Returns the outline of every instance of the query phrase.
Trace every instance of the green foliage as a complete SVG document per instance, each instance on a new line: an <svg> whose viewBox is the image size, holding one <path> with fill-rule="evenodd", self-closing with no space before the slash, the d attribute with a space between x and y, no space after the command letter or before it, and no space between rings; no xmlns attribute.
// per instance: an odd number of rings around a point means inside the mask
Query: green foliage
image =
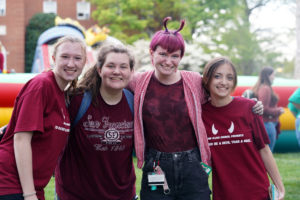
<svg viewBox="0 0 300 200"><path fill-rule="evenodd" d="M162 21L166 16L171 16L175 25L177 21L178 25L174 26L170 25L176 30L179 26L179 22L182 18L186 20L185 30L181 32L186 40L191 40L194 32L197 26L197 21L209 19L213 15L215 11L225 6L228 7L234 3L234 0L223 1L216 3L215 1L199 0L187 0L183 1L173 0L149 0L145 1L135 0L89 0L98 8L92 14L93 18L98 21L100 26L108 26L111 31L111 35L129 43L131 43L139 39L148 39L157 31L163 29ZM205 11L208 6L213 8L209 11Z"/></svg>
<svg viewBox="0 0 300 200"><path fill-rule="evenodd" d="M36 46L38 38L39 38L40 34L49 28L54 26L55 24L54 20L55 20L56 15L54 14L50 14L38 13L31 18L27 27L26 26L25 45L25 72L31 72L32 65Z"/></svg>

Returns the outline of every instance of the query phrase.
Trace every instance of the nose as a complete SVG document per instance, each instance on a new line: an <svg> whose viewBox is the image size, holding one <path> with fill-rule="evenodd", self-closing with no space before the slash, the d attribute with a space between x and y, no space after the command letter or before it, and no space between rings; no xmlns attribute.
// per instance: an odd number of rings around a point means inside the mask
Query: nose
<svg viewBox="0 0 300 200"><path fill-rule="evenodd" d="M170 56L166 57L166 60L165 61L167 65L171 65L172 64L172 60Z"/></svg>
<svg viewBox="0 0 300 200"><path fill-rule="evenodd" d="M75 66L75 62L73 58L70 58L68 61L67 66L71 67Z"/></svg>
<svg viewBox="0 0 300 200"><path fill-rule="evenodd" d="M226 77L224 77L221 79L221 83L224 84L225 84L227 80Z"/></svg>
<svg viewBox="0 0 300 200"><path fill-rule="evenodd" d="M114 74L119 74L120 72L120 67L115 67L113 71Z"/></svg>

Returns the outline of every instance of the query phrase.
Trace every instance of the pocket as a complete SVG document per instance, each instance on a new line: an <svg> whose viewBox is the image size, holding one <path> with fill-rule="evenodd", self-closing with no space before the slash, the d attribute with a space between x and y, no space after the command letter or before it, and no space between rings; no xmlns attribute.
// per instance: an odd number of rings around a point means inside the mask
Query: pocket
<svg viewBox="0 0 300 200"><path fill-rule="evenodd" d="M146 172L153 171L153 164L154 158L152 157L147 157L145 161L144 165L142 169L143 172Z"/></svg>

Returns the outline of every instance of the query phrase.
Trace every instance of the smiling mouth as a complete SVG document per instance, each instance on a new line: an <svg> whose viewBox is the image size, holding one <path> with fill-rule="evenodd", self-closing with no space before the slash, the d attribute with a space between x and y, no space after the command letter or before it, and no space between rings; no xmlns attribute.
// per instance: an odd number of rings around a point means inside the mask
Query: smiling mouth
<svg viewBox="0 0 300 200"><path fill-rule="evenodd" d="M124 80L122 78L112 77L109 79L114 80Z"/></svg>
<svg viewBox="0 0 300 200"><path fill-rule="evenodd" d="M64 69L64 71L69 72L77 72L77 69Z"/></svg>

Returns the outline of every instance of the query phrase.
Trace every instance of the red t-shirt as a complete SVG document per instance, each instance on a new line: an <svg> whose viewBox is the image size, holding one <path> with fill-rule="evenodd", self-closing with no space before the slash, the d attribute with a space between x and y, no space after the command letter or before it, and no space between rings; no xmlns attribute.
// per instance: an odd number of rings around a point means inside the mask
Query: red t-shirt
<svg viewBox="0 0 300 200"><path fill-rule="evenodd" d="M189 150L197 147L197 142L194 129L189 116L187 106L184 97L183 83L182 79L176 83L171 85L165 85L159 82L153 75L148 86L143 106L143 122L145 134L146 147L155 149L164 152L179 152Z"/></svg>
<svg viewBox="0 0 300 200"><path fill-rule="evenodd" d="M34 132L31 143L32 149L33 171L34 183L36 192L39 199L44 199L44 194L43 189L49 181L54 171L58 157L66 143L70 128L70 124L69 115L65 103L64 92L60 90L55 80L54 73L50 71L38 75L25 84L16 99L11 119L6 132L0 144L0 195L23 193L19 179L15 159L13 145L13 137L16 132L30 131Z"/></svg>
<svg viewBox="0 0 300 200"><path fill-rule="evenodd" d="M123 93L122 101L115 105L107 105L99 94L98 99L98 105L91 105L75 127L71 132L69 139L64 152L55 172L56 180L56 189L59 197L64 200L91 199L128 200L135 196L135 175L132 158L133 148L133 117L126 99ZM81 103L82 95L73 97L69 110L71 120L74 120Z"/></svg>
<svg viewBox="0 0 300 200"><path fill-rule="evenodd" d="M243 199L260 200L266 200L268 197L268 191L269 181L265 167L260 155L259 150L265 147L269 140L261 117L252 113L252 109L254 101L240 97L235 97L232 102L225 106L221 107L214 107L209 102L203 105L203 111L202 116L206 129L212 156L213 179L213 200L239 200Z"/></svg>

